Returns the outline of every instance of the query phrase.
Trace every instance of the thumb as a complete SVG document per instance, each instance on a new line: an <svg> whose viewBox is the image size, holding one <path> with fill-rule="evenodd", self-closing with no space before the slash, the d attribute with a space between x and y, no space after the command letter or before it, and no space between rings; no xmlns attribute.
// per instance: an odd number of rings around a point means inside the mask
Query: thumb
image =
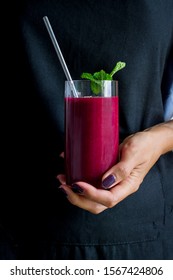
<svg viewBox="0 0 173 280"><path fill-rule="evenodd" d="M102 178L102 186L104 189L108 189L114 186L120 182L125 179L130 175L132 171L135 166L135 164L134 160L128 160L124 161L121 161L114 166L105 173Z"/></svg>
<svg viewBox="0 0 173 280"><path fill-rule="evenodd" d="M105 173L102 178L102 186L104 189L108 189L114 186L125 179L130 175L132 171L140 162L140 158L138 155L138 150L134 144L134 138L132 134L131 136L127 137L121 144L119 148L120 157L120 161Z"/></svg>

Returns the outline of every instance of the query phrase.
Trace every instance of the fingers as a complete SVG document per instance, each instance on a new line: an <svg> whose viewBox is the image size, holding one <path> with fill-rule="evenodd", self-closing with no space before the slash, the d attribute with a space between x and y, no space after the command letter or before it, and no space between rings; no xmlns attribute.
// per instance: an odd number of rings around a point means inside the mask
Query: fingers
<svg viewBox="0 0 173 280"><path fill-rule="evenodd" d="M66 196L69 202L74 205L85 210L89 211L89 212L94 214L98 214L102 212L108 208L116 203L116 199L115 197L115 202L112 193L107 191L107 190L98 189L91 185L84 182L78 182L74 184L71 186L66 185L66 178L64 174L60 174L56 177L62 185L59 188Z"/></svg>
<svg viewBox="0 0 173 280"><path fill-rule="evenodd" d="M66 195L70 203L94 214L98 214L107 209L112 208L128 196L137 191L142 181L140 174L140 169L135 168L127 178L120 182L115 186L108 190L102 189L98 189L91 185L84 182L78 182L70 186L65 184L65 175L57 175L58 178L62 184L60 188Z"/></svg>
<svg viewBox="0 0 173 280"><path fill-rule="evenodd" d="M59 156L63 158L64 158L64 152L61 152L61 154Z"/></svg>
<svg viewBox="0 0 173 280"><path fill-rule="evenodd" d="M61 187L60 185L60 189L62 189L65 191L67 199L68 199L70 203L89 212L94 214L98 214L107 209L107 207L99 203L87 198L85 195L81 195L74 192L70 187L66 185L62 185ZM84 189L83 193L86 193Z"/></svg>
<svg viewBox="0 0 173 280"><path fill-rule="evenodd" d="M114 207L116 205L126 197L136 191L139 185L133 182L135 182L136 177L131 176L131 177L121 182L116 186L110 189L111 190L98 189L86 183L82 182L77 182L77 184L75 184L75 192L74 190L74 186L71 186L63 185L59 188L62 188L66 192L67 198L72 204L88 211L94 214L98 214L107 209L110 208ZM135 185L136 187L133 186Z"/></svg>
<svg viewBox="0 0 173 280"><path fill-rule="evenodd" d="M66 184L66 178L64 174L60 174L56 176L56 177L62 185Z"/></svg>

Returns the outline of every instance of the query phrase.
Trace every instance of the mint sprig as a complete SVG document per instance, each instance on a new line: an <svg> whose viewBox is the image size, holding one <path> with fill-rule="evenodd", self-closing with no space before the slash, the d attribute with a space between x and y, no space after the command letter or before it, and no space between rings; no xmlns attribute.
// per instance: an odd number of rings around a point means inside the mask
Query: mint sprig
<svg viewBox="0 0 173 280"><path fill-rule="evenodd" d="M103 84L102 81L107 80L113 80L113 78L114 74L118 72L119 70L123 69L126 65L126 63L124 62L119 61L115 66L111 72L110 74L105 72L104 70L98 71L100 72L95 72L94 74L86 73L87 72L82 73L81 78L83 78L91 81L91 89L93 93L97 95L98 94L101 92L102 84Z"/></svg>

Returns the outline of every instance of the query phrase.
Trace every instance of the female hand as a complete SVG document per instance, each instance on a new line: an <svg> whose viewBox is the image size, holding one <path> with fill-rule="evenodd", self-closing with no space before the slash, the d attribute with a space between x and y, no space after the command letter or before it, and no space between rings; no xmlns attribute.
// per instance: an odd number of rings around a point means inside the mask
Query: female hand
<svg viewBox="0 0 173 280"><path fill-rule="evenodd" d="M137 191L146 175L158 159L162 154L173 149L173 121L171 121L166 123L155 126L147 130L132 135L126 138L120 146L120 161L105 173L102 179L102 188L98 189L91 185L84 182L77 182L71 186L66 185L65 175L58 175L57 177L62 185L59 187L65 192L70 203L95 214L98 214L105 210L114 206L131 194Z"/></svg>

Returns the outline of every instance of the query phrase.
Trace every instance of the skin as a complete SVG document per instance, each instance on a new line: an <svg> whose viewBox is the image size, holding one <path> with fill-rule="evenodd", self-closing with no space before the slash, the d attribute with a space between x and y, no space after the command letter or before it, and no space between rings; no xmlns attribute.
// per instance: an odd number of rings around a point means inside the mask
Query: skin
<svg viewBox="0 0 173 280"><path fill-rule="evenodd" d="M84 182L75 182L80 188L80 193L76 193L72 190L72 186L66 185L66 180L64 175L60 174L57 177L61 184L60 188L62 188L66 194L68 201L74 205L86 210L94 214L98 214L107 209L112 208L128 196L137 191L139 188L146 175L152 167L162 155L172 150L173 150L173 120L172 120L152 127L141 132L136 133L126 138L120 146L120 161L110 169L103 175L102 181L108 176L112 174L116 179L116 182L107 189L98 189L91 185Z"/></svg>

